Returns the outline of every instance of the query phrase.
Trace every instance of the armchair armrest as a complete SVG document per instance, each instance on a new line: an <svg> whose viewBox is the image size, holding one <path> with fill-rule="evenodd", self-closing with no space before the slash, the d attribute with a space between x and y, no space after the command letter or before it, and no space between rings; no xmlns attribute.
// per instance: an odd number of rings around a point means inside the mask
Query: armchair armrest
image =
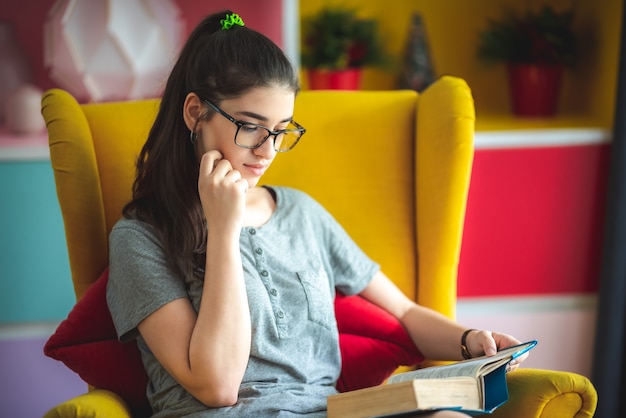
<svg viewBox="0 0 626 418"><path fill-rule="evenodd" d="M56 406L45 414L43 418L131 418L130 410L122 398L110 391L99 389L95 389L87 393L66 401Z"/></svg>
<svg viewBox="0 0 626 418"><path fill-rule="evenodd" d="M597 404L597 393L590 380L581 375L569 372L533 369L518 369L507 376L510 396L510 400L493 413L494 418L502 417L513 418L589 418L593 417Z"/></svg>

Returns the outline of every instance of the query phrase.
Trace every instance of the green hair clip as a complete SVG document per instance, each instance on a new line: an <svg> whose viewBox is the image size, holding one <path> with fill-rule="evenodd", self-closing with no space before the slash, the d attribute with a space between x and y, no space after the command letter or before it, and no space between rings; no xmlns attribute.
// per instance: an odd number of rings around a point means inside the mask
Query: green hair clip
<svg viewBox="0 0 626 418"><path fill-rule="evenodd" d="M222 30L228 30L234 25L244 26L244 22L238 14L232 13L234 14L226 14L226 15L225 19L221 19L220 22Z"/></svg>

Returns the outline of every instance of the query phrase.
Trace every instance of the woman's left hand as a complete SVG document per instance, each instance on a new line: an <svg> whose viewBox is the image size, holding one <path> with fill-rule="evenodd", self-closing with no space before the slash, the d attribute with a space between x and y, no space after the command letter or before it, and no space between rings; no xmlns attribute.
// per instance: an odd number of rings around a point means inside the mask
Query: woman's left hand
<svg viewBox="0 0 626 418"><path fill-rule="evenodd" d="M471 331L467 336L466 343L470 354L475 357L483 354L488 355L494 355L498 351L521 343L519 340L510 335L496 332L481 330ZM528 353L524 353L524 354L510 362L508 369L510 371L514 370L528 357Z"/></svg>

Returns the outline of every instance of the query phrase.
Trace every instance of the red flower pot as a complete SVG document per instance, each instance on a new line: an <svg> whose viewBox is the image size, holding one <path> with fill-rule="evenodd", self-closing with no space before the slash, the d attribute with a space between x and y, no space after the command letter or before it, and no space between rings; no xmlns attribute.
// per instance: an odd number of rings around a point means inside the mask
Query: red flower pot
<svg viewBox="0 0 626 418"><path fill-rule="evenodd" d="M361 70L360 68L350 68L343 70L309 69L308 72L309 88L313 90L329 89L350 90L357 90L360 88Z"/></svg>
<svg viewBox="0 0 626 418"><path fill-rule="evenodd" d="M563 65L531 64L509 64L507 67L511 97L512 109L514 114L518 116L531 117L550 117L556 114L558 105L563 68Z"/></svg>

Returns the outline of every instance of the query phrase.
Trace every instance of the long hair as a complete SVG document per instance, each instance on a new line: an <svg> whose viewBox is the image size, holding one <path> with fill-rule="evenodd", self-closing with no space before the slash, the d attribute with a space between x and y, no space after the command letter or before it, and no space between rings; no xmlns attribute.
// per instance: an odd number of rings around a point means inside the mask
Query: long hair
<svg viewBox="0 0 626 418"><path fill-rule="evenodd" d="M236 25L227 30L221 30L220 20L232 11L224 11L206 17L193 31L184 45L167 81L157 116L137 160L137 173L133 188L133 200L124 207L123 216L138 219L151 225L155 228L170 266L184 278L193 275L201 278L206 258L207 229L197 187L199 172L199 161L182 115L185 98L191 91L218 104L223 100L238 97L254 88L274 86L284 87L297 92L299 88L297 76L290 62L281 49L265 36L249 28Z"/></svg>

